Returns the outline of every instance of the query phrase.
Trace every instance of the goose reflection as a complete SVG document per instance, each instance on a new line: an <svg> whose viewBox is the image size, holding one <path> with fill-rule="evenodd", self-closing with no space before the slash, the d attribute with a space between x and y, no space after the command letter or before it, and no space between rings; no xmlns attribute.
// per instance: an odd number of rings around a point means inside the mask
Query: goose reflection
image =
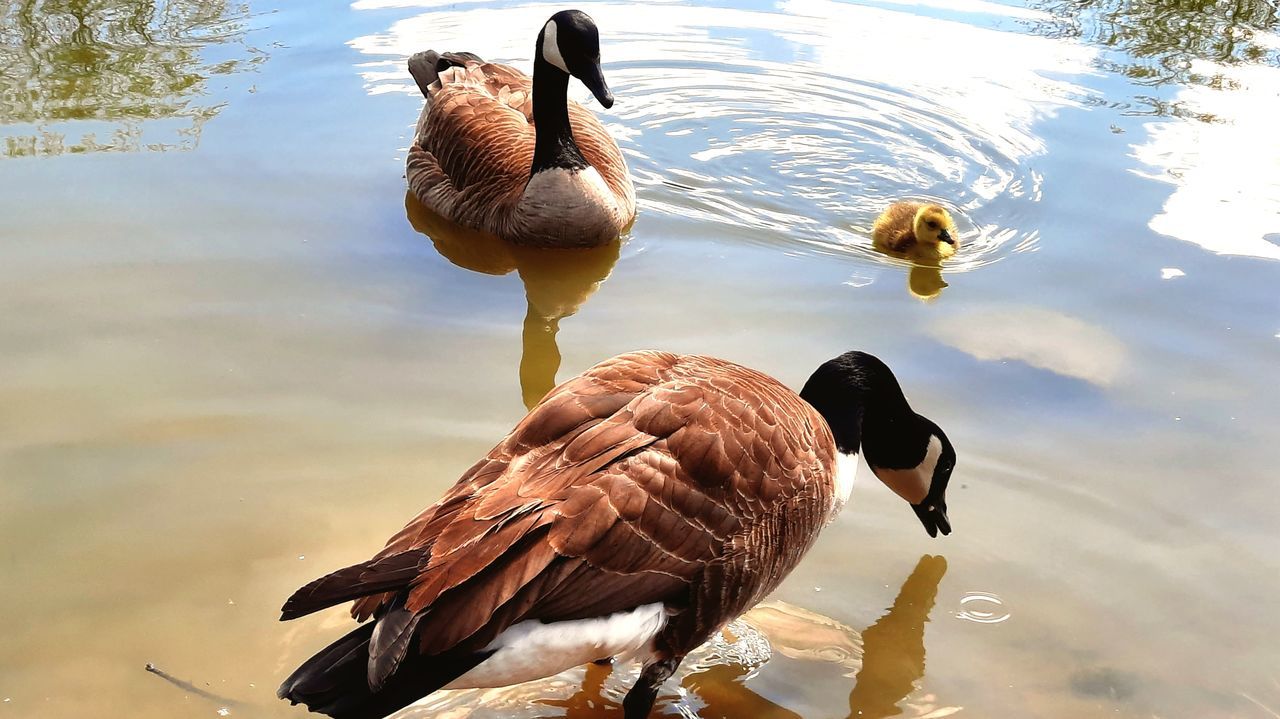
<svg viewBox="0 0 1280 719"><path fill-rule="evenodd" d="M939 584L947 568L945 557L925 555L905 582L889 611L862 633L863 651L862 667L856 674L854 687L849 696L849 717L877 719L901 714L900 704L914 691L925 670L924 626L934 605Z"/></svg>
<svg viewBox="0 0 1280 719"><path fill-rule="evenodd" d="M533 408L556 384L556 376L561 360L557 337L561 320L574 314L610 274L619 257L621 242L617 240L600 247L576 250L544 249L511 245L494 236L458 226L443 219L426 208L410 193L406 193L406 212L412 227L429 237L438 252L456 266L479 273L498 276L516 272L524 284L528 306L523 325L522 340L523 349L519 369L522 398L526 408Z"/></svg>
<svg viewBox="0 0 1280 719"><path fill-rule="evenodd" d="M669 708L678 704L680 715L707 719L801 719L801 715L753 691L745 683L775 653L791 659L837 666L856 680L848 698L849 719L882 719L907 713L917 717L951 715L959 708L936 706L928 696L919 702L907 702L925 673L923 633L948 563L942 556L923 555L904 583L890 609L862 634L835 619L780 601L769 601L755 607L725 630L725 642L738 650L703 647L691 663L699 668L682 677L680 691L668 684L659 697L658 712L670 714ZM587 664L580 681L566 676L498 689L439 692L395 715L395 719L506 719L517 716L562 716L568 719L622 719L621 699L629 683L609 680L613 670L609 665ZM763 638L769 647L761 652L751 648L749 632ZM739 655L739 660L726 660L725 653ZM697 697L689 704L682 694Z"/></svg>
<svg viewBox="0 0 1280 719"><path fill-rule="evenodd" d="M943 556L923 555L903 585L889 610L859 636L857 631L827 616L780 601L765 602L748 612L742 619L766 637L773 651L792 659L836 664L854 675L855 682L848 699L850 719L881 719L905 713L902 705L916 688L925 671L924 629L948 564ZM764 719L801 719L801 715L754 692L743 683L756 669L737 662L718 662L685 676L680 684L699 699L699 719L734 719L745 717ZM603 693L609 668L591 664L588 668L580 690L567 700L549 700L544 703L565 708L568 719L600 719L622 715L620 704ZM921 716L937 710L936 705L917 707ZM665 704L677 698L667 695Z"/></svg>

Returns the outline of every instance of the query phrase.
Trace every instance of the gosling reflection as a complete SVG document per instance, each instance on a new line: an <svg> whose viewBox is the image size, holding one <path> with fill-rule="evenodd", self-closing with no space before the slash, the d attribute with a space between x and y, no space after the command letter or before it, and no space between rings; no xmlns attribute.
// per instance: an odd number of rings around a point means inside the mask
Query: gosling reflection
<svg viewBox="0 0 1280 719"><path fill-rule="evenodd" d="M944 557L924 555L904 584L889 611L862 633L863 661L861 670L857 672L854 687L849 696L849 718L878 719L902 714L899 706L915 689L925 670L924 626L934 605L939 584L948 567Z"/></svg>
<svg viewBox="0 0 1280 719"><path fill-rule="evenodd" d="M941 269L937 266L927 266L913 265L910 269L908 275L908 289L912 296L924 301L930 301L937 298L948 284L942 277Z"/></svg>
<svg viewBox="0 0 1280 719"><path fill-rule="evenodd" d="M448 222L425 207L410 193L406 193L406 210L411 226L428 236L439 253L452 263L467 270L497 276L516 271L524 285L528 305L522 332L522 353L519 370L522 399L527 408L533 408L555 385L561 358L557 337L561 320L574 314L610 274L619 257L621 243L617 240L599 247L576 250L545 249L511 245L492 235L464 228Z"/></svg>

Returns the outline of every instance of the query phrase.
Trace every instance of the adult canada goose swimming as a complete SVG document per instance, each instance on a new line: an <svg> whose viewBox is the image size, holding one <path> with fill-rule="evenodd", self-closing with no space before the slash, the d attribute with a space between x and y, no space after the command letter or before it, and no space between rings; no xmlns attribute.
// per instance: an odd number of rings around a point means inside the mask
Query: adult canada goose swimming
<svg viewBox="0 0 1280 719"><path fill-rule="evenodd" d="M635 217L635 193L620 149L593 113L566 98L570 74L582 81L606 109L614 103L600 68L599 31L590 17L580 11L568 10L553 14L538 34L532 79L512 66L485 62L471 53L420 52L409 59L409 70L426 98L407 162L406 174L410 189L425 206L454 223L491 233L511 242L543 247L587 247L601 245L619 236Z"/></svg>
<svg viewBox="0 0 1280 719"><path fill-rule="evenodd" d="M639 656L644 668L623 702L627 719L647 717L660 687L687 654L778 586L849 497L859 449L878 478L910 503L930 535L950 533L944 494L957 457L940 427L911 409L889 367L871 355L852 351L819 366L798 395L769 376L722 359L659 352L636 352L609 359L556 388L437 502L404 526L373 559L336 571L298 590L282 607L284 621L353 599L356 620L372 619L305 661L279 688L280 697L342 719L382 717L437 689L503 686L549 676L584 663Z"/></svg>

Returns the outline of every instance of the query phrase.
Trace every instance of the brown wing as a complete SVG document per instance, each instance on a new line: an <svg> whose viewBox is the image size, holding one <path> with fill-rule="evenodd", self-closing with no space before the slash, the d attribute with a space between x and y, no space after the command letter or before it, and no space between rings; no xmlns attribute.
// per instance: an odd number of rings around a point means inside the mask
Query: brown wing
<svg viewBox="0 0 1280 719"><path fill-rule="evenodd" d="M412 191L430 207L443 216L475 218L477 226L486 226L489 214L502 211L518 200L531 168L535 138L530 118L530 79L514 68L493 63L469 62L464 66L449 68L439 74L437 82L431 86L418 126L415 142L409 153L407 173Z"/></svg>
<svg viewBox="0 0 1280 719"><path fill-rule="evenodd" d="M766 376L717 359L640 352L614 358L556 389L484 460L477 464L442 500L410 523L362 571L340 570L346 581L368 576L370 592L387 592L357 601L356 618L392 610L406 617L395 626L416 630L422 653L435 654L460 645L479 649L512 623L527 619L550 621L605 615L660 600L677 612L666 635L670 651L682 654L773 589L807 550L833 504L823 478L834 462L834 442L820 416L792 392ZM400 588L390 588L390 575L415 567Z"/></svg>

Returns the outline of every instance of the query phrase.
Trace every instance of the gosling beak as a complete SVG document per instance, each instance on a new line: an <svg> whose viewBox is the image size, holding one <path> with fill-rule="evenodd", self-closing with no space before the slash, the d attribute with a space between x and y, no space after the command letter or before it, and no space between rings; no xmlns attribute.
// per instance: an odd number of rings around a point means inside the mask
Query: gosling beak
<svg viewBox="0 0 1280 719"><path fill-rule="evenodd" d="M928 498L923 503L911 505L929 535L936 538L940 531L944 536L951 534L951 527L946 512L946 505L942 502L932 502Z"/></svg>
<svg viewBox="0 0 1280 719"><path fill-rule="evenodd" d="M603 107L607 109L611 108L614 103L614 97L608 87L599 63L595 62L590 64L578 77L593 94Z"/></svg>
<svg viewBox="0 0 1280 719"><path fill-rule="evenodd" d="M939 240L950 244L954 247L956 244L955 240L952 236L947 229L942 229L939 234Z"/></svg>

